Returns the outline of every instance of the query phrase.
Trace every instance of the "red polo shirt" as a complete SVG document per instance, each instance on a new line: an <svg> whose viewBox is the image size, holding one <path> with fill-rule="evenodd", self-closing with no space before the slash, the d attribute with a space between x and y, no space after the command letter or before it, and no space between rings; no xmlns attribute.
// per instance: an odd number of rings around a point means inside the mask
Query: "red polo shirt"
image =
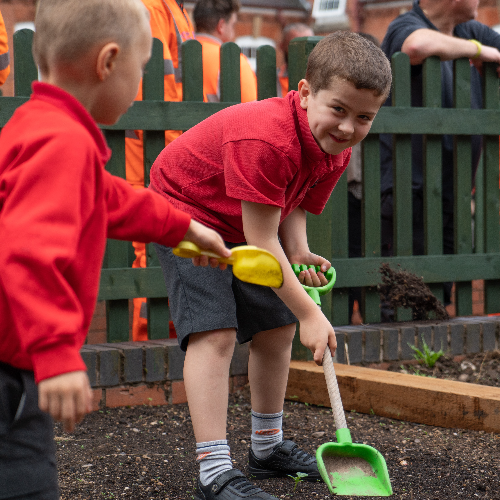
<svg viewBox="0 0 500 500"><path fill-rule="evenodd" d="M167 197L174 206L185 211L201 222L218 231L227 242L245 242L242 223L241 200L276 206L282 208L281 221L298 206L314 214L321 213L335 185L349 162L350 148L337 155L326 154L318 146L310 130L306 111L300 107L298 92L291 92L284 98L275 98L232 106L213 115L189 130L165 148L154 163L151 172L151 188Z"/></svg>

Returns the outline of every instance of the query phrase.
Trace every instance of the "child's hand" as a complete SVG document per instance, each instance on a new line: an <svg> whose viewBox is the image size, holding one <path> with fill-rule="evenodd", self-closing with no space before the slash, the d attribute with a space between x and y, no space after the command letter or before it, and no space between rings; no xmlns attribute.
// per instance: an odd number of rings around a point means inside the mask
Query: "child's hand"
<svg viewBox="0 0 500 500"><path fill-rule="evenodd" d="M321 271L316 273L315 269L311 268L305 271L301 271L298 276L298 278L301 284L312 287L320 287L328 284L328 281L324 275Z"/></svg>
<svg viewBox="0 0 500 500"><path fill-rule="evenodd" d="M299 273L298 278L301 284L313 287L320 287L326 285L328 281L323 273L327 271L331 267L331 263L323 257L309 252L308 254L300 256L295 256L289 260L290 262L299 264L308 265L320 266L320 271L317 273L315 269L308 269Z"/></svg>
<svg viewBox="0 0 500 500"><path fill-rule="evenodd" d="M327 343L333 357L336 351L337 343L334 330L331 324L318 307L316 313L306 318L302 318L300 322L300 340L302 344L312 352L314 360L317 365L322 365L323 356Z"/></svg>
<svg viewBox="0 0 500 500"><path fill-rule="evenodd" d="M49 378L41 381L38 385L39 406L41 410L50 414L54 420L63 422L65 432L73 432L76 423L80 422L86 414L92 411L92 393L86 372L82 371L75 371Z"/></svg>
<svg viewBox="0 0 500 500"><path fill-rule="evenodd" d="M226 247L222 238L217 232L192 219L184 239L196 244L201 249L210 251L222 257L230 257L231 251ZM226 270L227 264L221 263L216 259L205 256L192 258L194 266L201 266L205 267L209 265L214 268L219 267Z"/></svg>

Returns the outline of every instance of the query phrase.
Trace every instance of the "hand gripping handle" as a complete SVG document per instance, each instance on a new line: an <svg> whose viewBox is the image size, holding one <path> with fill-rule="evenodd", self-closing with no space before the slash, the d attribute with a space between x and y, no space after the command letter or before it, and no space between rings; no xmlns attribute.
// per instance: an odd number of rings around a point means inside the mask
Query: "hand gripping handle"
<svg viewBox="0 0 500 500"><path fill-rule="evenodd" d="M313 287L305 285L302 285L309 295L315 302L317 305L321 306L320 296L324 295L330 291L333 287L335 283L336 279L336 272L334 268L330 267L324 274L328 281L328 283L321 287ZM320 266L308 266L304 265L292 264L292 268L297 277L301 271L305 271L309 268L314 268L318 273L320 270Z"/></svg>

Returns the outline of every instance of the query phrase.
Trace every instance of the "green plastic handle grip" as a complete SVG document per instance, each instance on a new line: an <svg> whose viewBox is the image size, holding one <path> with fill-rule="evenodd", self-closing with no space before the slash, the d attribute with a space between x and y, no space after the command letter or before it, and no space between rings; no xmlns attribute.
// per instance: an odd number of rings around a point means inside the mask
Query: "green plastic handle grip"
<svg viewBox="0 0 500 500"><path fill-rule="evenodd" d="M314 301L317 305L321 306L320 296L325 294L329 292L333 287L335 283L336 279L336 272L334 268L330 267L324 274L328 281L326 285L319 287L311 287L306 285L302 285L309 295ZM309 268L314 268L318 273L320 270L320 266L292 264L292 268L297 277L301 271L305 271Z"/></svg>

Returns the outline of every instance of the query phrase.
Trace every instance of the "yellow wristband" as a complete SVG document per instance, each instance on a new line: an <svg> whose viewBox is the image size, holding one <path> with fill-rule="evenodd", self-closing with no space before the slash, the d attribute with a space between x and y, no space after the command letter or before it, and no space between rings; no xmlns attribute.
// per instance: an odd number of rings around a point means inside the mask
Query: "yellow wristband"
<svg viewBox="0 0 500 500"><path fill-rule="evenodd" d="M471 58L473 59L477 58L481 54L482 48L482 44L478 41L474 39L470 39L467 41L471 42L476 45L477 49L477 51L475 55Z"/></svg>

